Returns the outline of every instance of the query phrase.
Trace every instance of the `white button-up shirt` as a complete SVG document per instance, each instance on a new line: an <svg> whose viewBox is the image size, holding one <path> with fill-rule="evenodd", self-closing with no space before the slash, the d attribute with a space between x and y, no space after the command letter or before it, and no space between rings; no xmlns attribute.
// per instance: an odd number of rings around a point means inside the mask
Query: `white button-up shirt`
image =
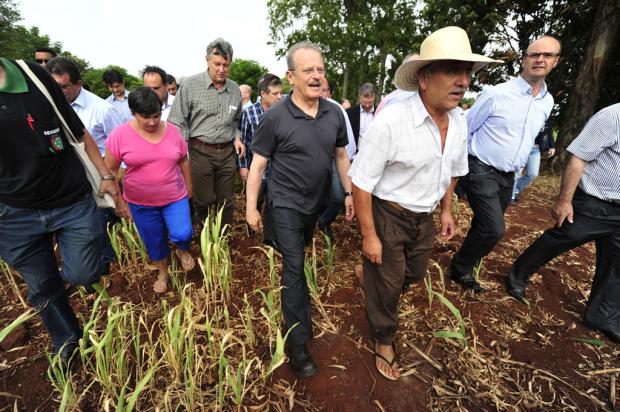
<svg viewBox="0 0 620 412"><path fill-rule="evenodd" d="M102 156L105 156L105 141L114 128L123 123L121 117L111 104L94 94L82 88L78 96L71 104L72 107L95 141Z"/></svg>
<svg viewBox="0 0 620 412"><path fill-rule="evenodd" d="M167 119L173 104L175 97L174 95L168 94L167 97L167 101L162 105L161 120L162 121L166 121Z"/></svg>
<svg viewBox="0 0 620 412"><path fill-rule="evenodd" d="M461 109L456 108L448 112L449 124L443 154L441 147L441 137L439 129L428 113L419 95L418 93L410 99L392 104L384 108L375 118L370 126L349 172L353 183L359 188L384 200L392 201L411 211L418 213L431 213L443 197L451 183L451 178L465 175L468 171L467 150L467 124Z"/></svg>
<svg viewBox="0 0 620 412"><path fill-rule="evenodd" d="M359 133L359 137L358 141L361 142L364 137L373 118L374 114L374 105L371 111L367 112L363 110L360 104L360 116Z"/></svg>

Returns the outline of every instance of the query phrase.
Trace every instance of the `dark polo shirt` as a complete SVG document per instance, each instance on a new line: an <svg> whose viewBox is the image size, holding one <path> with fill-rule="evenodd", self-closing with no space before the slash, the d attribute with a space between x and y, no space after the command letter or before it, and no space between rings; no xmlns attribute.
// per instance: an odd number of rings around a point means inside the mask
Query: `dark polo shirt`
<svg viewBox="0 0 620 412"><path fill-rule="evenodd" d="M266 111L255 133L252 144L252 152L271 159L271 169L268 179L269 198L274 207L287 207L306 214L315 213L319 207L324 191L330 180L335 147L344 147L348 142L344 117L339 107L323 99L319 99L319 107L315 118L310 117L295 105L290 96Z"/></svg>

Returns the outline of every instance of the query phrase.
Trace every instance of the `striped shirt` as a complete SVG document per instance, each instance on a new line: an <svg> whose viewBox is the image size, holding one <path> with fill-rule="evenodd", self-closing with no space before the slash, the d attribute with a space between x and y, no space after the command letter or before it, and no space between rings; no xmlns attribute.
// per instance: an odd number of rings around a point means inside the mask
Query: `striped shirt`
<svg viewBox="0 0 620 412"><path fill-rule="evenodd" d="M591 118L577 138L568 146L567 150L577 157L587 162L579 184L580 188L588 194L603 200L620 204L620 102L600 110Z"/></svg>
<svg viewBox="0 0 620 412"><path fill-rule="evenodd" d="M177 92L167 120L177 126L186 140L195 138L207 143L214 144L230 142L236 137L240 135L239 128L239 122L241 114L241 96L238 84L228 78L221 90L217 90L207 71L188 77Z"/></svg>
<svg viewBox="0 0 620 412"><path fill-rule="evenodd" d="M249 168L252 161L252 153L251 149L252 139L257 128L264 113L261 102L256 103L251 105L244 110L241 116L241 124L240 128L242 137L246 147L246 153L244 157L239 160L239 168ZM268 174L266 170L264 174Z"/></svg>
<svg viewBox="0 0 620 412"><path fill-rule="evenodd" d="M451 183L451 178L465 175L468 171L467 146L467 124L461 109L456 108L448 112L449 124L444 149L442 153L440 130L427 111L418 93L410 99L397 102L385 107L373 120L349 171L352 181L357 187L382 199L398 203L402 207L417 213L428 213L433 211L443 197Z"/></svg>

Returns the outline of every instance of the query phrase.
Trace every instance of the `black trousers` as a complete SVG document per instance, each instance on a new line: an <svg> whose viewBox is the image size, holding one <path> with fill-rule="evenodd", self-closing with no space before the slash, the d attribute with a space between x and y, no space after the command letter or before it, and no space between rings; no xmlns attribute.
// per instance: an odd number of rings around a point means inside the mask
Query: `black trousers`
<svg viewBox="0 0 620 412"><path fill-rule="evenodd" d="M522 254L514 263L509 276L513 286L525 288L530 276L550 260L567 251L595 239L596 251L596 268L589 300L584 318L593 325L601 329L620 332L620 205L604 201L589 195L578 188L573 199L574 220L572 224L565 221L560 228L555 227L547 230L530 246Z"/></svg>
<svg viewBox="0 0 620 412"><path fill-rule="evenodd" d="M511 200L514 178L514 172L502 172L483 163L474 156L468 156L469 173L458 181L464 190L473 213L473 217L470 229L459 251L454 255L451 268L453 277L459 278L465 275L471 275L474 267L482 258L492 251L496 244L502 239L505 227L504 222L504 214Z"/></svg>
<svg viewBox="0 0 620 412"><path fill-rule="evenodd" d="M281 304L286 330L291 330L287 341L291 344L306 344L313 336L310 295L304 272L305 246L311 242L318 214L305 214L293 209L280 207L274 207L272 211L277 243L283 258L283 266L281 276Z"/></svg>

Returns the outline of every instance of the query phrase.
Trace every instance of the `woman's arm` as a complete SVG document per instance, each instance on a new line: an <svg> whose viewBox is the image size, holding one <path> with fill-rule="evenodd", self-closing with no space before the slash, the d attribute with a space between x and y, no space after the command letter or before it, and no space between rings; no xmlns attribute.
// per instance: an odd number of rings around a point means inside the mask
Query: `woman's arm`
<svg viewBox="0 0 620 412"><path fill-rule="evenodd" d="M185 155L179 162L179 164L185 183L188 195L188 198L192 198L193 195L192 190L192 184L190 167L189 158Z"/></svg>

